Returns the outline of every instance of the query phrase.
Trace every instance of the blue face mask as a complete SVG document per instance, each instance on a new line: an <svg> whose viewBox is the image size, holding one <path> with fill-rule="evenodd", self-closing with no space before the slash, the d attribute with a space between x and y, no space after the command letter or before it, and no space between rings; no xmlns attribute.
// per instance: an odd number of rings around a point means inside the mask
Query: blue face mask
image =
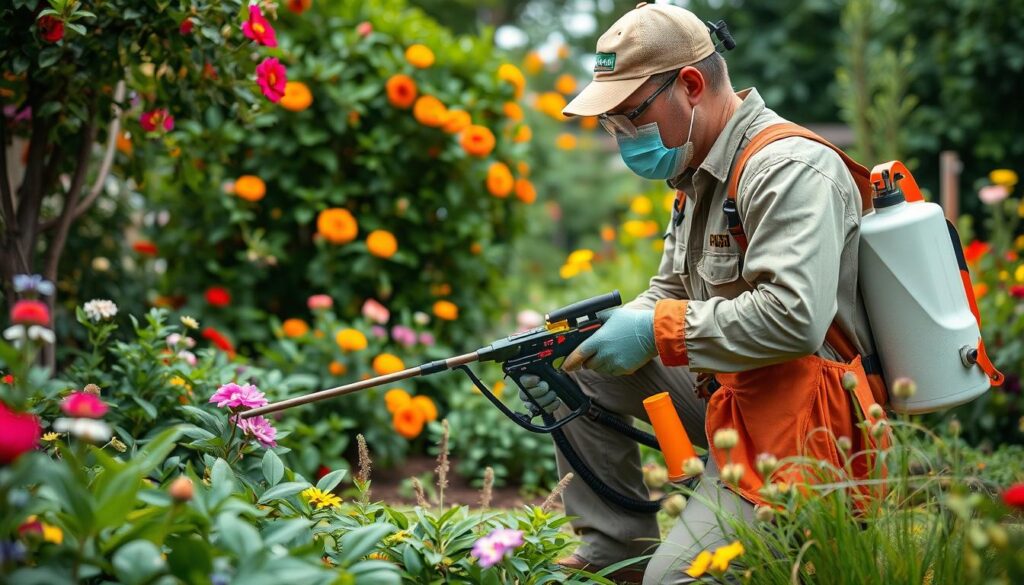
<svg viewBox="0 0 1024 585"><path fill-rule="evenodd" d="M646 124L637 128L636 137L629 137L620 133L616 137L623 161L635 174L648 179L670 179L682 173L692 159L694 144L690 141L696 108L694 108L687 140L683 145L673 148L667 148L662 141L657 122Z"/></svg>

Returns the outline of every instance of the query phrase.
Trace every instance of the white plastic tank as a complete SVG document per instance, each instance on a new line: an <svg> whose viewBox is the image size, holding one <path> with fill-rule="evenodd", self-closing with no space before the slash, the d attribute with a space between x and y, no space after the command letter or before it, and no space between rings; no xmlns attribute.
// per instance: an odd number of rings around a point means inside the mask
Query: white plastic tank
<svg viewBox="0 0 1024 585"><path fill-rule="evenodd" d="M896 378L908 377L916 381L917 393L904 401L890 395L891 405L896 412L913 413L933 412L962 404L982 395L990 386L990 380L983 370L969 358L970 350L978 347L980 332L965 291L951 234L940 206L924 201L908 203L898 189L893 187L875 197L875 210L862 218L859 254L859 284L882 366L883 376L890 390Z"/></svg>

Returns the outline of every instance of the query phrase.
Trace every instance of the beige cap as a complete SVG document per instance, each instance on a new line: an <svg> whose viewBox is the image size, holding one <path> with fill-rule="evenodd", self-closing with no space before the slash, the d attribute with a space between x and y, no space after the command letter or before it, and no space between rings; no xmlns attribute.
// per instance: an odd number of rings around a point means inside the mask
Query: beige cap
<svg viewBox="0 0 1024 585"><path fill-rule="evenodd" d="M716 50L707 27L693 12L676 6L641 2L637 7L620 18L598 39L594 78L563 110L564 115L591 116L607 112L618 105L636 90L652 75L681 68L704 59Z"/></svg>

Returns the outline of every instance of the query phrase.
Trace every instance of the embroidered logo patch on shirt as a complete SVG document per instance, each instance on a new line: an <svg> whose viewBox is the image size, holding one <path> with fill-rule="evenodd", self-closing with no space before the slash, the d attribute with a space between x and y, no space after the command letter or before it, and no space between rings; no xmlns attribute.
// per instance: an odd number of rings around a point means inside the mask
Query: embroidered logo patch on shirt
<svg viewBox="0 0 1024 585"><path fill-rule="evenodd" d="M730 247L729 234L725 233L726 234L709 234L709 243L710 247Z"/></svg>
<svg viewBox="0 0 1024 585"><path fill-rule="evenodd" d="M596 57L594 72L608 72L614 70L616 59L616 53L609 53L597 52Z"/></svg>

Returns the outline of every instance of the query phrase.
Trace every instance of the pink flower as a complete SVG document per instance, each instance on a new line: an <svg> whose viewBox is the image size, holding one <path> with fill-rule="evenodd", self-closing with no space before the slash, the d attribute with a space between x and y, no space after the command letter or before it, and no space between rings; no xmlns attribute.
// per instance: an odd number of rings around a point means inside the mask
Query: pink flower
<svg viewBox="0 0 1024 585"><path fill-rule="evenodd" d="M266 405L267 401L263 393L255 386L247 384L242 386L232 382L222 386L213 394L209 400L210 403L216 403L217 407L239 408L238 407L254 408Z"/></svg>
<svg viewBox="0 0 1024 585"><path fill-rule="evenodd" d="M171 131L174 127L174 118L168 112L167 108L158 108L147 112L143 112L140 117L140 124L145 131L150 132L156 131L161 128L165 131Z"/></svg>
<svg viewBox="0 0 1024 585"><path fill-rule="evenodd" d="M333 301L331 297L325 294L316 294L318 295L313 295L308 298L307 303L309 309L314 311L330 309L333 305Z"/></svg>
<svg viewBox="0 0 1024 585"><path fill-rule="evenodd" d="M90 418L97 419L106 414L108 407L100 398L93 394L85 392L74 392L63 399L60 405L62 411L69 416L77 418Z"/></svg>
<svg viewBox="0 0 1024 585"><path fill-rule="evenodd" d="M238 428L242 430L246 435L255 439L263 446L268 448L277 446L276 439L276 430L268 420L262 416L256 416L245 419L236 416L233 420Z"/></svg>
<svg viewBox="0 0 1024 585"><path fill-rule="evenodd" d="M256 69L257 77L257 81L263 94L272 102L277 103L283 97L287 80L287 74L286 70L280 63L278 59L270 57L266 59L259 64Z"/></svg>
<svg viewBox="0 0 1024 585"><path fill-rule="evenodd" d="M193 348L196 343L195 339L188 336L183 336L177 333L171 333L165 338L166 344L170 347L175 347L180 343L184 342L184 347L189 348Z"/></svg>
<svg viewBox="0 0 1024 585"><path fill-rule="evenodd" d="M436 342L434 336L428 332L424 332L419 334L419 342L424 345L429 347L435 345Z"/></svg>
<svg viewBox="0 0 1024 585"><path fill-rule="evenodd" d="M405 347L410 347L416 344L417 336L415 332L408 327L401 325L395 325L391 331L391 335L394 340Z"/></svg>
<svg viewBox="0 0 1024 585"><path fill-rule="evenodd" d="M979 198L985 205L993 205L1002 201L1008 197L1009 193L1008 189L1002 185L989 185L979 190Z"/></svg>
<svg viewBox="0 0 1024 585"><path fill-rule="evenodd" d="M488 568L501 562L505 555L524 543L522 531L503 528L494 529L490 534L477 540L474 544L470 555L477 559L481 567Z"/></svg>
<svg viewBox="0 0 1024 585"><path fill-rule="evenodd" d="M383 327L379 325L373 325L371 328L371 334L376 338L382 339L387 337L387 330Z"/></svg>
<svg viewBox="0 0 1024 585"><path fill-rule="evenodd" d="M247 38L254 40L258 43L268 47L277 47L276 34L269 21L264 18L259 7L255 5L249 5L249 19L242 24L242 31Z"/></svg>
<svg viewBox="0 0 1024 585"><path fill-rule="evenodd" d="M38 300L25 299L17 301L11 309L10 318L13 323L25 325L33 325L48 326L50 323L50 315L48 307L46 303Z"/></svg>
<svg viewBox="0 0 1024 585"><path fill-rule="evenodd" d="M367 299L364 303L361 310L363 316L376 323L380 324L384 324L390 319L390 312L384 305L373 299Z"/></svg>
<svg viewBox="0 0 1024 585"><path fill-rule="evenodd" d="M195 367L197 364L197 358L195 354L187 350L181 350L177 355L178 358L184 360L191 367Z"/></svg>
<svg viewBox="0 0 1024 585"><path fill-rule="evenodd" d="M0 402L0 464L8 464L13 462L23 453L34 449L38 442L41 435L41 429L38 419L30 414L12 412L4 403Z"/></svg>
<svg viewBox="0 0 1024 585"><path fill-rule="evenodd" d="M356 30L358 35L365 38L370 35L373 31L373 25L369 22L365 21L358 24Z"/></svg>

